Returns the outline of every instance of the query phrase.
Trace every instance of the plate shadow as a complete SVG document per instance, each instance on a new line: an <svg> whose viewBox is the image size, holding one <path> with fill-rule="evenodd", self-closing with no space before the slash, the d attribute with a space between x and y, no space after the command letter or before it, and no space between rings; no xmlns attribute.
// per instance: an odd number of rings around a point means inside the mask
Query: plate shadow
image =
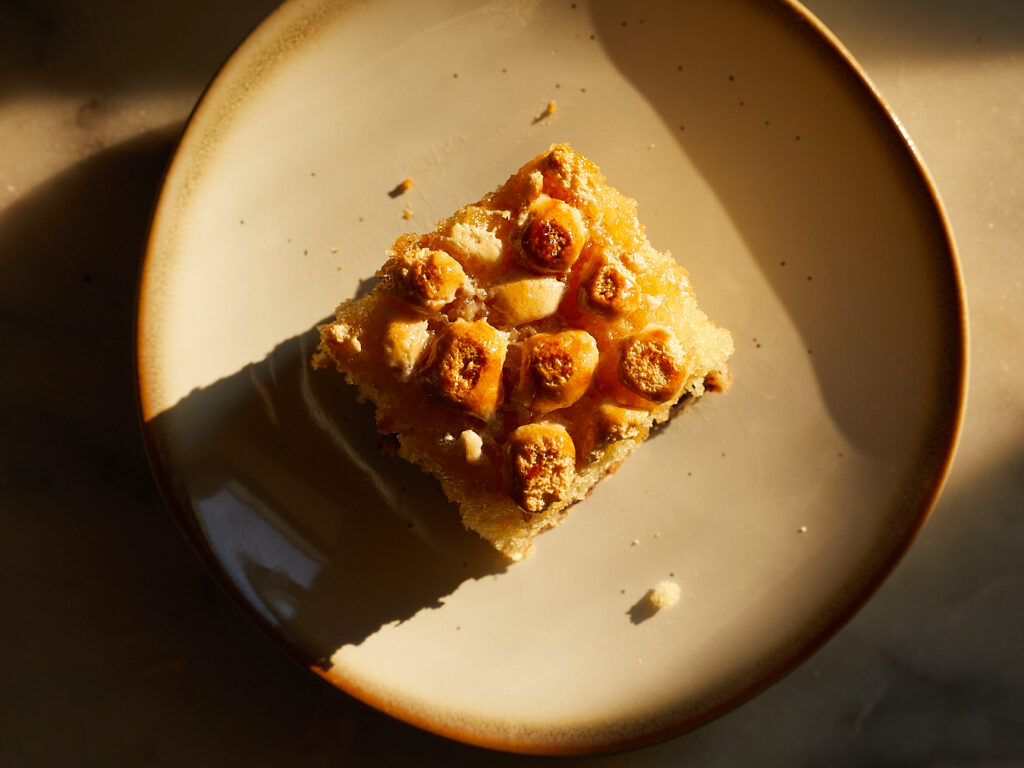
<svg viewBox="0 0 1024 768"><path fill-rule="evenodd" d="M335 372L312 370L309 361L319 339L315 328L278 344L265 358L190 394L145 424L181 524L209 567L234 589L241 603L253 606L258 621L274 634L281 635L310 663L323 665L341 645L358 644L386 624L407 620L422 610L438 608L462 582L505 571L508 561L460 523L457 507L449 502L434 479L396 455L386 439L376 432L372 405L358 402L356 389Z"/></svg>

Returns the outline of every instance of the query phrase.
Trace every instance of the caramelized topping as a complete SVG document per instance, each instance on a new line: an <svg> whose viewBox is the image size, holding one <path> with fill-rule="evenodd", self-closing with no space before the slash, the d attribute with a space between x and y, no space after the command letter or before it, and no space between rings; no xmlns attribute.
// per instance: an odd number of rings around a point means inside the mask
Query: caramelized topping
<svg viewBox="0 0 1024 768"><path fill-rule="evenodd" d="M685 271L648 242L633 201L608 186L595 165L566 146L555 146L523 166L504 185L437 224L433 231L400 235L390 250L370 293L342 303L333 322L320 326L321 342L312 362L317 367L333 365L377 405L377 431L401 439L401 453L439 478L448 497L459 504L465 523L514 560L525 555L535 534L557 523L571 504L585 497L599 478L614 470L653 428L673 415L675 402L729 387L727 360L733 348L728 332L714 327L696 305Z"/></svg>
<svg viewBox="0 0 1024 768"><path fill-rule="evenodd" d="M595 261L579 290L578 303L583 309L608 318L630 314L638 308L640 303L640 293L637 285L629 271L617 259L603 253Z"/></svg>
<svg viewBox="0 0 1024 768"><path fill-rule="evenodd" d="M469 322L459 319L448 326L431 351L422 382L424 389L447 404L464 410L476 417L486 421L492 416L501 399L501 379L507 344L507 336L484 321Z"/></svg>
<svg viewBox="0 0 1024 768"><path fill-rule="evenodd" d="M423 248L390 257L377 274L385 291L417 308L436 311L452 301L460 288L465 284L466 276L460 264L446 252Z"/></svg>
<svg viewBox="0 0 1024 768"><path fill-rule="evenodd" d="M651 416L648 410L622 406L609 397L600 401L589 414L586 421L577 425L578 453L588 461L597 460L600 453L615 443L623 440L638 441L645 439L650 431Z"/></svg>
<svg viewBox="0 0 1024 768"><path fill-rule="evenodd" d="M515 503L528 512L541 513L567 497L575 474L575 445L563 425L551 423L521 425L510 435L507 445L507 472L510 495Z"/></svg>
<svg viewBox="0 0 1024 768"><path fill-rule="evenodd" d="M597 409L594 415L593 431L594 437L594 447L600 448L617 441L625 439L635 440L645 438L648 431L646 424L647 413L641 410L623 407L612 401L606 399Z"/></svg>
<svg viewBox="0 0 1024 768"><path fill-rule="evenodd" d="M536 334L524 344L519 387L520 398L535 412L543 414L561 408L568 407L580 399L589 387L599 360L599 354L596 342L587 332L579 330L569 330L554 334Z"/></svg>
<svg viewBox="0 0 1024 768"><path fill-rule="evenodd" d="M714 371L708 374L704 380L704 388L706 392L725 392L730 388L732 381L732 377L731 372L727 371Z"/></svg>
<svg viewBox="0 0 1024 768"><path fill-rule="evenodd" d="M619 348L618 375L622 384L632 392L654 402L665 402L672 399L682 387L688 375L685 351L671 331L659 326L650 326L626 338Z"/></svg>
<svg viewBox="0 0 1024 768"><path fill-rule="evenodd" d="M578 211L565 203L551 198L537 206L519 236L516 249L521 263L528 269L541 274L562 275L567 273L578 257L584 244L582 221Z"/></svg>

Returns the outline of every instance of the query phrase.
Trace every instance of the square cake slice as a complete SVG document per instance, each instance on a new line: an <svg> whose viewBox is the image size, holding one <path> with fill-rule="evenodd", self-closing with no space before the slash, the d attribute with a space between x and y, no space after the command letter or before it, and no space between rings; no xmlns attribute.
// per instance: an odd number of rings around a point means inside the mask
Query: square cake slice
<svg viewBox="0 0 1024 768"><path fill-rule="evenodd" d="M463 523L515 561L532 552L535 535L561 522L568 510L644 441L653 425L668 420L679 403L728 386L731 333L714 325L698 307L686 270L650 245L636 214L636 203L608 185L596 165L566 145L556 145L523 166L498 189L440 222L432 232L399 236L377 274L379 281L367 295L340 304L334 321L319 327L321 342L312 360L315 368L336 368L375 404L378 431L397 436L400 455L434 475L459 509Z"/></svg>

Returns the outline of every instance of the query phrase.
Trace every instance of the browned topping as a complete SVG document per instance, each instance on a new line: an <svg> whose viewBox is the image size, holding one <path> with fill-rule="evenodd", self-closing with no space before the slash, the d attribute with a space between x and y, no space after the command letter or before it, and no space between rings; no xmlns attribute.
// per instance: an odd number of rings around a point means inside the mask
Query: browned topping
<svg viewBox="0 0 1024 768"><path fill-rule="evenodd" d="M596 259L590 272L580 288L578 302L582 308L603 316L612 317L630 314L639 307L640 293L637 285L629 271L616 259L605 254Z"/></svg>
<svg viewBox="0 0 1024 768"><path fill-rule="evenodd" d="M482 320L471 323L460 319L450 325L432 348L422 381L425 390L449 405L460 408L485 421L493 414L501 398L501 379L507 343L506 336Z"/></svg>
<svg viewBox="0 0 1024 768"><path fill-rule="evenodd" d="M400 235L389 250L375 287L339 307L335 321L323 325L313 365L337 367L377 406L377 431L400 438L400 453L439 477L448 496L460 506L464 522L514 560L528 553L535 534L557 523L569 505L585 497L599 477L612 473L654 426L670 418L674 404L729 385L726 362L733 345L728 333L714 328L696 306L685 271L651 246L636 215L636 203L608 186L595 165L566 146L554 146L522 167L505 184L426 231ZM412 180L395 185L392 214L413 216Z"/></svg>
<svg viewBox="0 0 1024 768"><path fill-rule="evenodd" d="M706 392L722 392L726 391L730 388L732 381L732 375L728 370L723 372L712 372L707 375L704 380L704 388Z"/></svg>
<svg viewBox="0 0 1024 768"><path fill-rule="evenodd" d="M575 211L567 205L558 201L550 201L550 204L532 215L520 237L517 252L523 266L532 271L543 274L565 274L576 260L584 243Z"/></svg>
<svg viewBox="0 0 1024 768"><path fill-rule="evenodd" d="M536 345L529 365L528 372L536 390L549 391L563 386L572 376L574 369L572 357L565 351L553 343Z"/></svg>
<svg viewBox="0 0 1024 768"><path fill-rule="evenodd" d="M420 249L391 257L378 272L383 289L392 295L418 308L436 311L453 300L460 287L464 285L466 276L460 264L444 251Z"/></svg>
<svg viewBox="0 0 1024 768"><path fill-rule="evenodd" d="M532 513L541 513L567 497L575 474L575 445L563 425L551 423L521 425L511 434L507 446L507 462L509 490L511 497L522 509Z"/></svg>
<svg viewBox="0 0 1024 768"><path fill-rule="evenodd" d="M544 156L543 162L547 170L557 173L563 172L566 168L567 164L565 153L556 148Z"/></svg>
<svg viewBox="0 0 1024 768"><path fill-rule="evenodd" d="M623 407L611 401L604 401L597 409L594 415L593 431L594 435L594 447L601 448L613 442L625 439L635 440L645 438L649 428L645 424L647 417L646 411Z"/></svg>
<svg viewBox="0 0 1024 768"><path fill-rule="evenodd" d="M532 410L538 413L545 413L572 405L586 392L593 378L599 357L596 341L585 331L569 330L554 334L538 334L532 337L524 344L520 383L520 396Z"/></svg>
<svg viewBox="0 0 1024 768"><path fill-rule="evenodd" d="M522 245L523 252L531 266L539 271L557 273L564 272L568 265L566 256L572 243L571 233L561 223L551 218L537 218L532 221L523 236Z"/></svg>
<svg viewBox="0 0 1024 768"><path fill-rule="evenodd" d="M661 327L651 326L629 337L621 345L618 366L619 379L625 387L640 396L655 402L665 402L672 399L679 391L685 382L688 375L685 352L671 331Z"/></svg>

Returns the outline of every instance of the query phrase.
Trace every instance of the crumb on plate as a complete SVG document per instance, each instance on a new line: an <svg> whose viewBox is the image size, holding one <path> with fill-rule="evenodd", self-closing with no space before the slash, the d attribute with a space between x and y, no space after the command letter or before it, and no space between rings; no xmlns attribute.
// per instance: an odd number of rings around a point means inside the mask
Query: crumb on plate
<svg viewBox="0 0 1024 768"><path fill-rule="evenodd" d="M542 112L534 116L533 120L534 124L540 122L554 114L557 110L558 106L556 100L550 100Z"/></svg>
<svg viewBox="0 0 1024 768"><path fill-rule="evenodd" d="M652 607L657 610L675 605L679 601L681 593L680 587L676 582L666 580L658 583L648 594L648 600Z"/></svg>
<svg viewBox="0 0 1024 768"><path fill-rule="evenodd" d="M389 197L396 198L400 196L415 186L411 178L406 177L388 192Z"/></svg>

